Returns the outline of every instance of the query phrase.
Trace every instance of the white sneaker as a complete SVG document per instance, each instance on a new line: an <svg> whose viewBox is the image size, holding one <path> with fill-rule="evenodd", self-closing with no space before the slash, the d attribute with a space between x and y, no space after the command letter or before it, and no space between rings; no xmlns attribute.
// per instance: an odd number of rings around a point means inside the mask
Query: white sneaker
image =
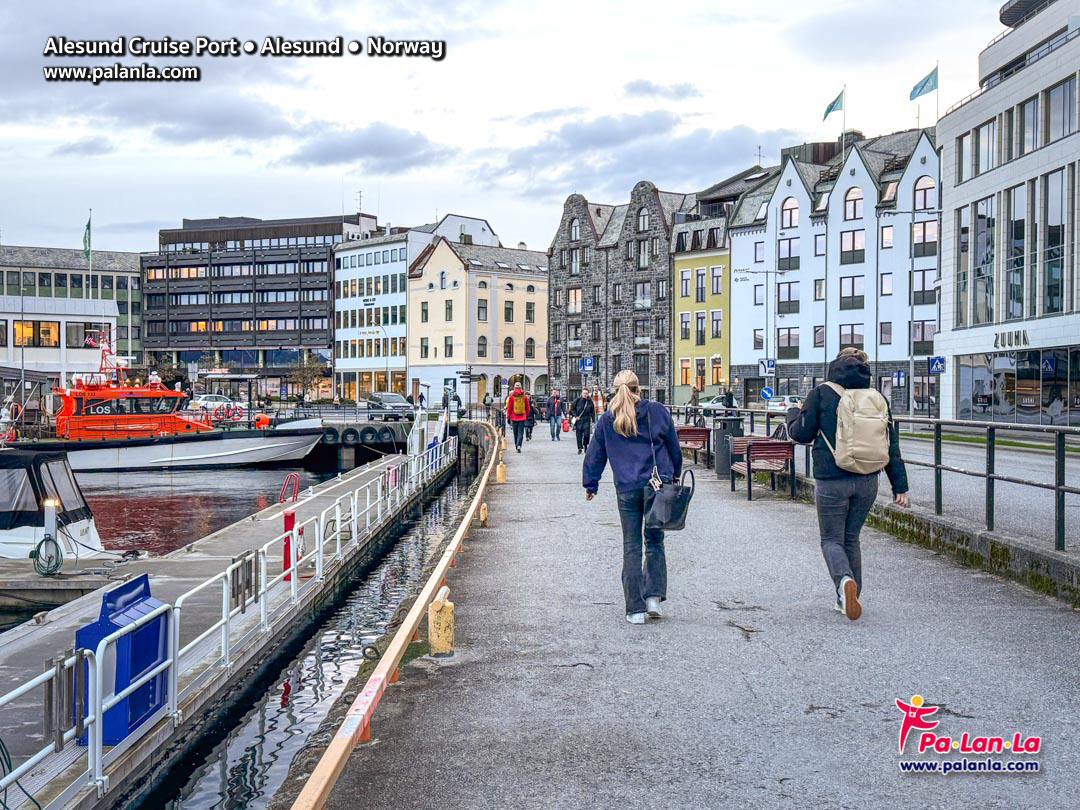
<svg viewBox="0 0 1080 810"><path fill-rule="evenodd" d="M838 595L834 603L834 610L840 613L844 613L845 612L841 597Z"/></svg>
<svg viewBox="0 0 1080 810"><path fill-rule="evenodd" d="M660 618L663 616L663 612L661 608L661 600L657 597L646 597L646 612L649 618Z"/></svg>
<svg viewBox="0 0 1080 810"><path fill-rule="evenodd" d="M839 595L844 612L848 619L853 621L860 618L862 610L858 600L858 587L853 578L845 576L842 579L839 586Z"/></svg>
<svg viewBox="0 0 1080 810"><path fill-rule="evenodd" d="M626 621L632 624L644 624L646 621L646 614L642 612L637 612L635 613L630 613L626 614Z"/></svg>

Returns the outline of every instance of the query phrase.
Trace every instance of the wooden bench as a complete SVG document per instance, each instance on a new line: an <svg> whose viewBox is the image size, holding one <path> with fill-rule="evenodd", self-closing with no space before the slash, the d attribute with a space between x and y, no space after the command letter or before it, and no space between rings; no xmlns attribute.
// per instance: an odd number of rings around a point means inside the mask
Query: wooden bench
<svg viewBox="0 0 1080 810"><path fill-rule="evenodd" d="M706 455L706 466L710 463L710 449L711 429L702 427L677 426L676 430L678 437L680 449L694 451L694 464L698 463L697 452L704 451Z"/></svg>
<svg viewBox="0 0 1080 810"><path fill-rule="evenodd" d="M794 446L792 442L760 437L728 437L732 461L730 474L731 492L735 491L736 475L743 475L747 481L747 499L752 501L752 485L754 472L769 472L771 480L771 489L776 490L776 472L785 472L789 475L791 498L795 500L796 494L795 461Z"/></svg>

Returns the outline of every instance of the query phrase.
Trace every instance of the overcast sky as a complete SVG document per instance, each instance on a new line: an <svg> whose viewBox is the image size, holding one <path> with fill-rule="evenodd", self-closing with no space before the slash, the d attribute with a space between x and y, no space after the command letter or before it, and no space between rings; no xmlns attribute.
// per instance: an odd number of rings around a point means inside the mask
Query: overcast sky
<svg viewBox="0 0 1080 810"><path fill-rule="evenodd" d="M448 212L486 217L508 246L523 241L540 250L549 245L566 195L577 191L598 202L620 203L641 178L669 191L696 192L754 163L759 144L767 162L776 162L781 146L838 137L841 115L822 121L823 109L847 84L847 125L870 135L916 126L916 103L907 101L910 88L941 60L941 112L977 87L977 53L1002 29L996 17L999 0L889 1L755 0L658 3L582 0L455 2L447 0L184 2L34 0L0 5L0 239L5 244L79 247L88 207L94 207L95 249L154 250L158 228L179 226L181 218L242 215L266 218L325 215L356 211L356 192L363 190L363 210L395 225L420 224ZM447 40L446 59L346 57L338 58L44 58L46 38L113 39L120 35L193 40L198 35L227 39L369 37ZM42 66L115 63L202 66L199 83L52 83L43 81ZM934 119L934 95L920 99L923 125Z"/></svg>

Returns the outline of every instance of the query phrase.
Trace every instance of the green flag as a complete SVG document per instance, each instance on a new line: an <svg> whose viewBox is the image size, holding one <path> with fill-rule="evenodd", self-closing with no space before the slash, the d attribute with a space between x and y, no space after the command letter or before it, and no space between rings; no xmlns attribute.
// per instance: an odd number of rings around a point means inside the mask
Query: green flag
<svg viewBox="0 0 1080 810"><path fill-rule="evenodd" d="M91 218L88 218L85 228L83 239L83 245L84 255L89 263L91 260Z"/></svg>
<svg viewBox="0 0 1080 810"><path fill-rule="evenodd" d="M828 106L823 117L823 122L832 113L839 110L843 110L844 106L844 89Z"/></svg>
<svg viewBox="0 0 1080 810"><path fill-rule="evenodd" d="M920 96L934 91L938 89L938 69L936 65L933 70L913 87L908 100L913 100Z"/></svg>

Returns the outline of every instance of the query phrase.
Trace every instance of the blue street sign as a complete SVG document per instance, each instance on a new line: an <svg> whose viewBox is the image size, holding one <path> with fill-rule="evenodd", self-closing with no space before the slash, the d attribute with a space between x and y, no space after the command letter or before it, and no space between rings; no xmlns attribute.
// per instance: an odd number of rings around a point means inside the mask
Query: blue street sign
<svg viewBox="0 0 1080 810"><path fill-rule="evenodd" d="M583 373L592 373L594 370L594 360L590 357L579 358L579 371Z"/></svg>
<svg viewBox="0 0 1080 810"><path fill-rule="evenodd" d="M942 356L933 356L928 358L929 368L929 373L933 375L945 373L946 367L946 358Z"/></svg>
<svg viewBox="0 0 1080 810"><path fill-rule="evenodd" d="M774 393L773 388L766 386L761 391L760 395L763 400L768 401L773 397Z"/></svg>
<svg viewBox="0 0 1080 810"><path fill-rule="evenodd" d="M1041 368L1043 374L1048 374L1052 375L1056 373L1056 358L1052 356L1047 356L1042 359Z"/></svg>

